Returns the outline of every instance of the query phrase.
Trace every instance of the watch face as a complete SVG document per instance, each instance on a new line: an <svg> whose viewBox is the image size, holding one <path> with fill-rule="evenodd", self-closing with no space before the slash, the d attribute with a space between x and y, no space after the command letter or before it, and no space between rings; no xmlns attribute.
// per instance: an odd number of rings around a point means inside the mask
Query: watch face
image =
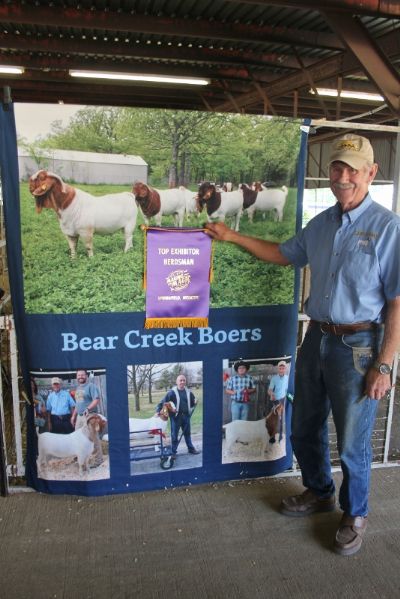
<svg viewBox="0 0 400 599"><path fill-rule="evenodd" d="M391 369L390 365L383 363L382 362L379 366L379 372L382 374L389 374L391 373Z"/></svg>

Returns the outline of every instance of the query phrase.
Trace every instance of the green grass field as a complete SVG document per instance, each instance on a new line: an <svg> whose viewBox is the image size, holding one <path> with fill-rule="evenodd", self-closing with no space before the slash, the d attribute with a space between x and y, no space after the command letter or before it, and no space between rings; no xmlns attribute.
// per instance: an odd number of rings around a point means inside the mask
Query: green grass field
<svg viewBox="0 0 400 599"><path fill-rule="evenodd" d="M139 227L143 220L139 213L133 240L134 247L125 255L123 251L124 239L122 231L108 236L94 235L94 257L89 260L82 242L78 243L77 259L71 260L67 241L60 229L57 217L53 211L45 209L39 215L35 211L35 202L28 189L27 182L20 185L21 195L21 225L25 307L27 313L85 313L108 312L135 312L144 310L145 296L142 285L143 277L143 234ZM292 268L283 268L261 262L236 246L230 244L214 243L214 281L211 287L211 307L238 307L293 303L294 272ZM295 231L296 190L291 189L286 203L283 222L274 222L271 214L264 220L261 215L256 215L254 223L250 223L246 215L241 218L240 232L274 241L282 241L290 237ZM78 185L83 189L96 195L130 190L127 186ZM174 220L170 217L163 220L163 225L172 225ZM189 222L184 222L184 226L194 226L194 218ZM206 221L201 216L198 223Z"/></svg>

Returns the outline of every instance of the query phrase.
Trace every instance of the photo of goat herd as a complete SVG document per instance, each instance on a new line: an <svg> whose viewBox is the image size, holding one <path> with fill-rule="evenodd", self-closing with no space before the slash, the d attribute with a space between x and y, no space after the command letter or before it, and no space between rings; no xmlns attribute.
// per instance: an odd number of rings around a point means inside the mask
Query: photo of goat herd
<svg viewBox="0 0 400 599"><path fill-rule="evenodd" d="M273 241L283 241L295 232L297 197L296 174L300 140L300 122L258 116L141 109L82 107L64 129L57 121L49 134L29 144L20 134L18 141L20 181L21 219L25 309L27 313L82 313L143 311L145 303L143 285L144 234L140 227L144 223L158 226L201 227L207 220L224 221L235 230ZM214 244L214 280L211 286L211 308L288 304L293 302L294 272L260 262L232 244Z"/></svg>

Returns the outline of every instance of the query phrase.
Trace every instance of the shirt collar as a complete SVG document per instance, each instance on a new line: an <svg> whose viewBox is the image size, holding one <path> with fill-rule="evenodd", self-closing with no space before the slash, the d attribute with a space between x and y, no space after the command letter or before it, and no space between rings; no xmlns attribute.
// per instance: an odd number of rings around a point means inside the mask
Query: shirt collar
<svg viewBox="0 0 400 599"><path fill-rule="evenodd" d="M347 219L350 223L354 223L369 207L372 203L372 198L368 192L363 201L355 208L343 214L341 210L340 204L337 202L333 209L334 209L332 215L334 219L338 218L339 220L343 220Z"/></svg>

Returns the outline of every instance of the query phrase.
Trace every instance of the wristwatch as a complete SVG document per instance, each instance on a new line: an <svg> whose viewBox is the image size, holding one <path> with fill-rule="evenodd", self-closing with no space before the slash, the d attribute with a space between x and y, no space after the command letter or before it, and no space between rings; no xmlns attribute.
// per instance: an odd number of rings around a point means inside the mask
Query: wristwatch
<svg viewBox="0 0 400 599"><path fill-rule="evenodd" d="M392 368L389 364L385 363L383 363L375 362L373 366L374 366L374 368L378 370L380 374L390 374L392 370Z"/></svg>

